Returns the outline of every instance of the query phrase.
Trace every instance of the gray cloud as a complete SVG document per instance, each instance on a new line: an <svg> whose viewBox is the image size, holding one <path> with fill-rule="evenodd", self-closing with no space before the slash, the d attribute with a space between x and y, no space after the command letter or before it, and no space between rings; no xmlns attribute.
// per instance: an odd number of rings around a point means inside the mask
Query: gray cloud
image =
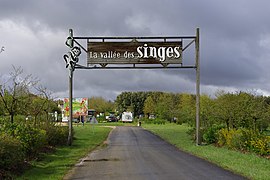
<svg viewBox="0 0 270 180"><path fill-rule="evenodd" d="M202 91L211 94L218 88L237 90L259 89L266 94L270 94L269 75L268 67L270 66L270 26L268 18L270 14L268 9L270 2L265 0L251 1L217 1L211 0L201 1L189 0L191 1L175 0L166 2L159 0L142 1L144 0L132 1L121 0L113 1L108 0L100 1L96 0L90 1L82 0L38 1L34 0L22 1L14 0L0 0L0 46L5 46L5 52L1 53L0 58L1 63L0 70L1 74L7 74L11 69L11 64L22 67L25 71L39 77L42 83L54 92L56 96L67 96L68 74L62 56L69 50L64 44L69 28L73 28L76 36L142 36L161 35L165 36L174 35L195 35L195 27L201 27L201 77ZM151 90L177 92L195 92L195 70L175 70L171 71L165 70L99 71L91 71L79 70L75 72L74 96L87 96L98 95L113 99L120 91L146 91ZM194 63L193 46L184 57L184 63L189 64ZM81 56L80 63L85 64L85 56Z"/></svg>

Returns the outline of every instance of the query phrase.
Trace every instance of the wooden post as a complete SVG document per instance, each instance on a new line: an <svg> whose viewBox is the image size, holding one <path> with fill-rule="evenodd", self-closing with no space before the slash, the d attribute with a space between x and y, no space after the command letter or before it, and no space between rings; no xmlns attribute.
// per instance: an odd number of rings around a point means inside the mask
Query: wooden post
<svg viewBox="0 0 270 180"><path fill-rule="evenodd" d="M199 145L201 144L200 125L200 66L199 49L199 28L196 29L195 51L196 49L196 144Z"/></svg>
<svg viewBox="0 0 270 180"><path fill-rule="evenodd" d="M70 146L72 145L73 137L72 130L73 110L72 104L73 96L73 72L72 68L70 68L69 75L69 130L68 141L68 145ZM73 38L73 30L71 29L69 29L69 37L71 38L71 42ZM69 48L72 49L72 47ZM69 58L71 58L70 55Z"/></svg>

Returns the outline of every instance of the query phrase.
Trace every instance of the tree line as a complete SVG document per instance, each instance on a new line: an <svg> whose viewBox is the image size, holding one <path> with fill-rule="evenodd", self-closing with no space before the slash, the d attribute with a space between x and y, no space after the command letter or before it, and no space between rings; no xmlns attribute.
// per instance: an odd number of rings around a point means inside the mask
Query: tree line
<svg viewBox="0 0 270 180"><path fill-rule="evenodd" d="M240 92L232 92L217 91L214 98L207 95L200 95L200 119L201 125L200 132L203 143L214 144L246 152L247 151L255 152L260 155L266 156L270 154L270 132L269 128L270 122L270 97L240 91ZM163 124L167 122L174 122L178 124L186 123L192 127L189 132L195 140L195 123L196 119L195 115L196 111L195 105L196 103L196 99L195 95L186 93L147 92L123 92L115 99L116 106L120 112L128 110L134 112L135 116L144 115L143 119L144 123L150 123ZM149 119L150 115L154 115L155 119Z"/></svg>
<svg viewBox="0 0 270 180"><path fill-rule="evenodd" d="M215 124L222 124L228 128L239 128L241 127L251 129L265 130L268 126L270 122L270 97L267 97L245 92L241 92L227 93L223 91L218 91L214 98L207 95L201 95L200 100L200 108L201 126L204 128L210 127ZM184 93L151 92L124 92L117 96L115 102L115 106L119 112L128 111L132 111L135 116L143 115L147 117L152 114L159 118L169 121L174 118L177 119L177 123L187 123L195 127L195 112L196 96L192 94Z"/></svg>

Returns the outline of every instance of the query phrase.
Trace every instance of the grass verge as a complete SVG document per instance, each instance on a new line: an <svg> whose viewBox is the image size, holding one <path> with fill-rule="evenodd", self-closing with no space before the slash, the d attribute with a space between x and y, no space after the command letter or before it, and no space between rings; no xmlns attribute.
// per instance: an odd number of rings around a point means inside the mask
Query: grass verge
<svg viewBox="0 0 270 180"><path fill-rule="evenodd" d="M88 153L99 145L104 141L105 141L108 135L111 130L111 128L96 126L94 128L88 124L84 126L74 126L75 138L72 146L68 146L58 147L54 153L44 155L41 161L36 161L32 162L32 168L28 170L21 176L16 178L17 179L31 180L34 179L45 180L49 179L51 180L58 179L62 179L65 174L77 163L80 158L85 157Z"/></svg>
<svg viewBox="0 0 270 180"><path fill-rule="evenodd" d="M224 168L232 171L254 180L264 180L269 179L270 167L270 160L263 158L251 153L244 154L240 152L223 148L216 147L212 145L200 146L196 146L195 143L191 140L190 136L186 133L189 128L187 125L177 125L172 123L172 124L161 125L147 124L143 124L143 128L149 130L180 149L212 162Z"/></svg>

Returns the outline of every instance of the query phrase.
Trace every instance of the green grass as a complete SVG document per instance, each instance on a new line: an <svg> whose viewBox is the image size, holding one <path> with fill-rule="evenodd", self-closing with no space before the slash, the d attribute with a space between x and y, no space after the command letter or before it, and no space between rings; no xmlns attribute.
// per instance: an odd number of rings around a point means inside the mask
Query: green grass
<svg viewBox="0 0 270 180"><path fill-rule="evenodd" d="M84 157L92 150L102 143L106 139L108 135L112 128L96 126L94 128L88 124L84 126L78 126L74 125L75 137L74 141L72 146L58 147L55 152L50 154L46 154L42 160L38 161L32 162L33 167L25 172L22 176L21 176L16 179L28 179L30 180L35 179L43 180L51 179L49 180L58 179L62 179L65 174L77 163L78 163L79 159Z"/></svg>
<svg viewBox="0 0 270 180"><path fill-rule="evenodd" d="M192 141L190 136L186 133L189 128L187 125L177 125L172 123L172 124L161 125L147 124L143 124L143 128L151 131L155 134L159 135L160 137L174 145L180 149L212 162L226 169L230 170L234 172L242 175L251 179L261 180L265 180L269 179L270 171L270 160L263 158L251 153L244 154L240 152L227 149L228 148L222 148L216 147L212 145L196 146L194 142Z"/></svg>

